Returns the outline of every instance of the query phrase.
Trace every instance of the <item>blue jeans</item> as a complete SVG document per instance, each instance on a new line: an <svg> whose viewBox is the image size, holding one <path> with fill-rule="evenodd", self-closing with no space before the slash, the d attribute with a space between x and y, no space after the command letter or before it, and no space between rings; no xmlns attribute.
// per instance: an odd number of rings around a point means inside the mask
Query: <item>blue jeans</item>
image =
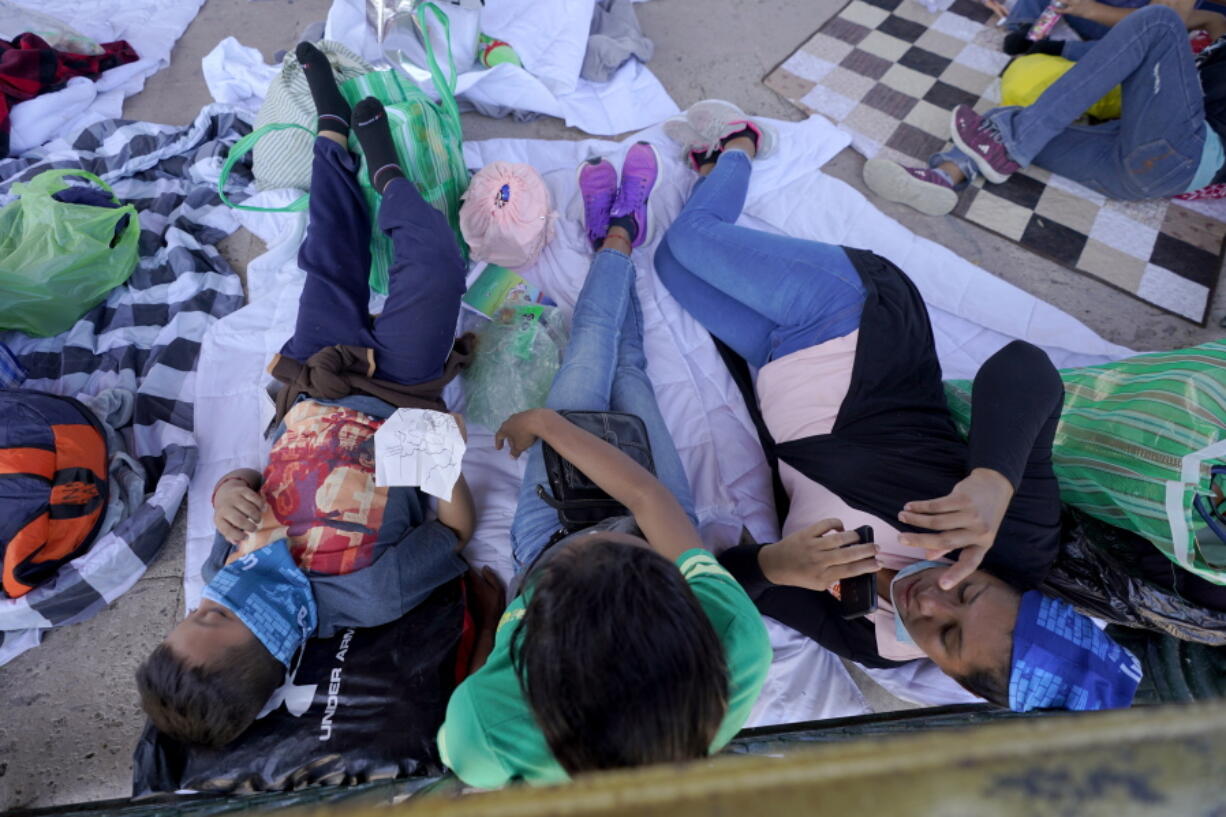
<svg viewBox="0 0 1226 817"><path fill-rule="evenodd" d="M776 358L850 333L858 328L866 293L858 274L842 247L763 232L735 225L744 205L753 163L746 153L734 150L721 155L714 170L697 185L682 211L667 232L655 255L656 272L675 298L702 325L752 365L759 367Z"/></svg>
<svg viewBox="0 0 1226 817"><path fill-rule="evenodd" d="M389 183L377 215L379 226L393 241L394 259L389 271L389 291L383 312L373 322L369 314L370 218L357 176L358 160L339 144L320 136L315 143L308 227L297 262L306 273L294 335L284 346L281 354L304 363L319 350L336 344L374 349L377 376L407 386L440 378L452 347L461 298L465 290L465 266L445 216L425 201L411 182L402 178Z"/></svg>
<svg viewBox="0 0 1226 817"><path fill-rule="evenodd" d="M1204 96L1183 23L1171 7L1147 6L1126 17L1030 106L997 108L984 115L998 128L1009 156L1023 166L1033 163L1114 199L1133 200L1175 196L1186 191L1198 168L1205 142ZM1072 125L1083 113L1118 84L1123 87L1122 119L1093 126ZM972 179L975 173L970 159L955 148L930 159L930 166L951 160Z"/></svg>
<svg viewBox="0 0 1226 817"><path fill-rule="evenodd" d="M561 366L551 386L546 406L555 410L609 410L634 414L643 420L647 430L657 478L678 501L693 522L697 523L690 484L660 411L646 370L642 315L635 291L636 270L629 257L613 250L603 250L596 254L573 313L571 334ZM511 532L512 550L517 573L529 566L559 528L558 512L537 496L537 485L549 488L540 441L531 447Z"/></svg>
<svg viewBox="0 0 1226 817"><path fill-rule="evenodd" d="M1066 15L1065 19L1073 30L1082 38L1083 42L1069 41L1064 46L1064 57L1076 61L1086 54L1092 45L1092 41L1102 39L1110 30L1109 26L1083 18ZM1017 30L1024 24L1031 24L1035 22L1046 7L1050 4L1050 0L1017 0L1006 19L1006 25L1012 30ZM1139 8L1148 4L1151 0L1098 0L1104 4L1120 8ZM1226 6L1204 0L1198 0L1196 8L1219 13L1226 13Z"/></svg>

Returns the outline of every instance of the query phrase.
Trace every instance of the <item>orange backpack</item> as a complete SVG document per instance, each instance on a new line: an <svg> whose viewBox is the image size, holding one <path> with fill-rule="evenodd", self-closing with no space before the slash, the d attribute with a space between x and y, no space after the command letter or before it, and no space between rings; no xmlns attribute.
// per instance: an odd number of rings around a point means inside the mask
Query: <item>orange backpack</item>
<svg viewBox="0 0 1226 817"><path fill-rule="evenodd" d="M0 531L0 564L2 568L2 596L17 598L53 578L61 565L85 553L93 543L106 512L108 497L108 470L109 454L104 430L88 408L69 398L28 390L0 390Z"/></svg>

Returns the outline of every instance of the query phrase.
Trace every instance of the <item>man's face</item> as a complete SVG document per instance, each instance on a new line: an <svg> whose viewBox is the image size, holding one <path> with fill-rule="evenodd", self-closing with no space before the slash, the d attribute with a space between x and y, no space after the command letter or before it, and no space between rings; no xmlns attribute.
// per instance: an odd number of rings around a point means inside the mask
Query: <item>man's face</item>
<svg viewBox="0 0 1226 817"><path fill-rule="evenodd" d="M893 596L897 604L897 611L914 641L946 674L961 678L974 671L1007 666L1011 659L1012 641L1011 637L1020 604L1020 594L1005 582L981 570L977 571L958 586L948 591L939 587L938 580L944 571L936 568L916 573L901 580L894 588Z"/></svg>
<svg viewBox="0 0 1226 817"><path fill-rule="evenodd" d="M196 667L210 666L232 648L245 645L256 639L254 635L234 613L225 607L206 599L168 634L164 642L189 666Z"/></svg>

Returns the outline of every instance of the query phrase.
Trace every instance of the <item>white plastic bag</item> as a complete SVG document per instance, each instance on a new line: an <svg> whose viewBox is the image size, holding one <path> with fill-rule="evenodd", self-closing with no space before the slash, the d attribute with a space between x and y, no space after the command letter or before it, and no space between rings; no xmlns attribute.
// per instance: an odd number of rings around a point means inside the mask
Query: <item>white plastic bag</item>
<svg viewBox="0 0 1226 817"><path fill-rule="evenodd" d="M479 332L476 353L473 363L463 374L467 402L465 415L470 421L495 431L512 414L544 406L566 344L564 318L556 307L537 305L522 305L503 310Z"/></svg>
<svg viewBox="0 0 1226 817"><path fill-rule="evenodd" d="M11 40L23 33L32 33L42 38L53 48L61 51L78 54L97 55L102 54L103 50L99 43L67 25L45 14L7 0L0 0L0 39Z"/></svg>
<svg viewBox="0 0 1226 817"><path fill-rule="evenodd" d="M440 58L448 53L448 40L457 72L462 73L472 69L477 60L481 23L482 6L478 0L368 0L368 9L374 16L377 34L381 42L384 55L392 65L404 70L415 82L429 79L425 42L429 36L435 54ZM437 6L448 18L448 31L431 15L424 30L416 16L416 8L428 2Z"/></svg>

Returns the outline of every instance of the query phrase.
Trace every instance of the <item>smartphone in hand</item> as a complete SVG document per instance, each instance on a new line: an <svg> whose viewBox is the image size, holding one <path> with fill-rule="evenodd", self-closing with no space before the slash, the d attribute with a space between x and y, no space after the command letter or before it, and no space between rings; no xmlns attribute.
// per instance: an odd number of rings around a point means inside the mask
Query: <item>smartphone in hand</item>
<svg viewBox="0 0 1226 817"><path fill-rule="evenodd" d="M878 599L874 574L869 573L836 582L829 590L840 601L840 613L846 621L866 616L876 610ZM870 543L874 541L874 533L871 526L861 526L855 530L859 537L857 544Z"/></svg>

